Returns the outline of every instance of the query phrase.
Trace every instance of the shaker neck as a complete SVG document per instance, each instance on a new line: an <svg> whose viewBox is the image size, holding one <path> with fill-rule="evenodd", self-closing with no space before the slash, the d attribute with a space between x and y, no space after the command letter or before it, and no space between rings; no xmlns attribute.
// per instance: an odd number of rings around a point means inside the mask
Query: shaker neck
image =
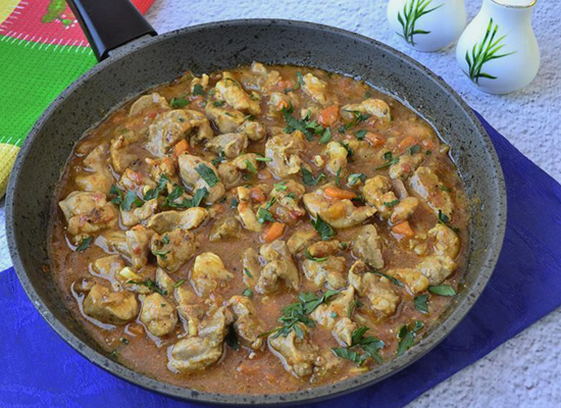
<svg viewBox="0 0 561 408"><path fill-rule="evenodd" d="M530 20L531 18L533 7L537 0L484 0L483 2L482 11L497 19L501 19L501 17L507 19Z"/></svg>

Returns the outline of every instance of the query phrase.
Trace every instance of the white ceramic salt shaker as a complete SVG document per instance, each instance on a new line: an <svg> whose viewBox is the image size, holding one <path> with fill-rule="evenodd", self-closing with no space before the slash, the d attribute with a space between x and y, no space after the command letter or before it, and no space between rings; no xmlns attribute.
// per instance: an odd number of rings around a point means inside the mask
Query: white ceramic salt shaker
<svg viewBox="0 0 561 408"><path fill-rule="evenodd" d="M463 71L479 89L485 92L496 94L505 94L519 89L529 84L535 77L538 71L540 60L539 48L531 24L531 19L533 8L537 0L483 0L482 8L460 37L456 51L457 62Z"/></svg>
<svg viewBox="0 0 561 408"><path fill-rule="evenodd" d="M387 8L387 17L391 28L411 46L420 51L436 51L449 45L458 39L466 24L466 12L464 0L389 0Z"/></svg>

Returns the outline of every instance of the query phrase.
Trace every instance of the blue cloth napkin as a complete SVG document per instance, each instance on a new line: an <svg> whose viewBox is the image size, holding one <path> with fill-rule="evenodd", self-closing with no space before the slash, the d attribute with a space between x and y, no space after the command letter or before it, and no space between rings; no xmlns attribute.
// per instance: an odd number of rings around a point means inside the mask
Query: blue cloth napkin
<svg viewBox="0 0 561 408"><path fill-rule="evenodd" d="M417 362L389 379L363 390L321 403L322 408L333 408L341 406L388 408L403 406L427 390L488 353L561 304L561 186L526 158L484 120L480 118L495 144L505 174L508 197L508 218L505 242L498 264L491 280L479 300L461 324L436 348ZM181 402L137 387L115 377L90 363L65 343L42 319L24 293L13 271L0 272L0 334L0 407L78 407L82 408L115 407L198 407L203 405ZM320 403L308 406L320 408Z"/></svg>

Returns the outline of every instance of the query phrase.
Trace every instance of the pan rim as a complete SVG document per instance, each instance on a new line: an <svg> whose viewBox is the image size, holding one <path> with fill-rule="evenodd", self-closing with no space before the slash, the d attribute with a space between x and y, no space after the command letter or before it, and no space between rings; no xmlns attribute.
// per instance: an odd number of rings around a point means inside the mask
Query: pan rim
<svg viewBox="0 0 561 408"><path fill-rule="evenodd" d="M191 401L227 405L281 405L319 401L349 393L374 384L400 371L419 359L442 341L465 316L477 300L491 276L501 250L506 226L506 189L502 170L495 150L488 135L471 109L454 90L433 72L408 56L376 40L345 30L321 24L303 21L280 19L237 19L201 24L183 28L150 38L143 37L119 49L109 58L97 64L75 81L59 95L35 123L24 143L18 156L9 181L6 203L6 226L9 249L16 273L28 297L42 316L60 337L89 361L122 379L139 386L173 397ZM472 123L489 155L492 166L487 171L494 179L497 189L497 209L503 216L496 224L487 228L494 228L496 240L485 255L483 264L475 281L462 300L456 304L448 316L408 352L364 374L328 385L282 394L224 394L194 390L168 384L127 368L96 351L80 339L57 319L35 289L23 266L23 261L19 253L14 230L15 194L21 184L18 175L37 136L45 123L57 109L63 100L81 86L84 81L135 51L181 35L185 35L199 30L218 29L225 26L248 26L262 26L276 25L323 31L356 40L381 49L421 72L459 105Z"/></svg>

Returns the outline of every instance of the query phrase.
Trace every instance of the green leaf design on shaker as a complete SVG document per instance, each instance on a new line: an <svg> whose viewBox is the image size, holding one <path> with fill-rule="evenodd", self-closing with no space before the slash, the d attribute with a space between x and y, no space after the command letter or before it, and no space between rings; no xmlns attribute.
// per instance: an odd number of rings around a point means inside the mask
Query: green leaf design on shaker
<svg viewBox="0 0 561 408"><path fill-rule="evenodd" d="M415 28L416 23L419 18L433 11L442 6L442 4L433 8L427 9L431 4L433 0L407 0L403 8L403 15L400 11L397 16L398 21L401 25L403 30L402 34L397 33L404 38L406 42L415 47L414 35L421 34L429 34L431 31L421 30Z"/></svg>
<svg viewBox="0 0 561 408"><path fill-rule="evenodd" d="M465 58L469 68L469 72L466 73L473 82L478 84L480 78L496 79L498 77L482 71L484 64L491 60L501 58L515 53L515 51L501 54L497 53L506 45L502 42L507 35L503 35L498 38L496 38L498 30L498 25L490 18L485 34L481 43L475 43L470 53L468 49L466 52Z"/></svg>

